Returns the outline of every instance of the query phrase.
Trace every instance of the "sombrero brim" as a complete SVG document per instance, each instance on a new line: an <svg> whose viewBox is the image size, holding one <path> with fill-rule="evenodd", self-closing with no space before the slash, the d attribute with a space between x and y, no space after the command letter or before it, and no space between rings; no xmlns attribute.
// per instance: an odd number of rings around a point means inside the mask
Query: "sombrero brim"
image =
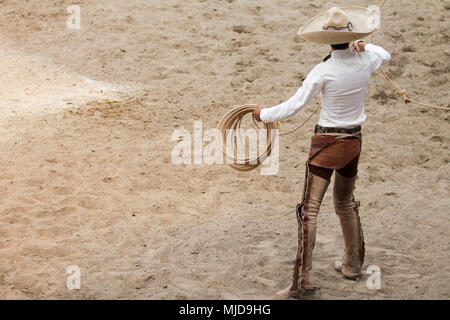
<svg viewBox="0 0 450 320"><path fill-rule="evenodd" d="M366 37L376 30L376 26L369 26L369 18L368 9L363 7L343 7L341 8L348 16L353 26L353 30L351 32L346 30L345 31L335 30L323 30L323 27L325 19L325 13L322 13L310 19L302 26L298 32L298 35L303 39L307 41L324 44L337 44L346 43Z"/></svg>

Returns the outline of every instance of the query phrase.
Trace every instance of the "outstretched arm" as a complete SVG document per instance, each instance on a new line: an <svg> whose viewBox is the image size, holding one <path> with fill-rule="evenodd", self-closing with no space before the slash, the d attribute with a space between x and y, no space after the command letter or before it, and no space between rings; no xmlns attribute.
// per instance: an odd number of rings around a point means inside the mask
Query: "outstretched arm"
<svg viewBox="0 0 450 320"><path fill-rule="evenodd" d="M322 89L323 84L322 77L317 66L310 72L310 73L304 81L302 87L297 91L295 95L285 102L271 108L267 108L263 109L262 107L257 108L253 114L255 119L267 123L286 118L294 115L309 103Z"/></svg>

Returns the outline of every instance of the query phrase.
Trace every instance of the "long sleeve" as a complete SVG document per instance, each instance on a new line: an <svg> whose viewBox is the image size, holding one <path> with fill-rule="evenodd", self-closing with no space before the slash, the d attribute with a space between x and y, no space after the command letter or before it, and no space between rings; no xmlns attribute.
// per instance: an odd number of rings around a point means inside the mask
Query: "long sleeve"
<svg viewBox="0 0 450 320"><path fill-rule="evenodd" d="M271 108L266 108L261 111L260 117L263 122L267 123L286 118L294 115L309 103L310 103L317 94L321 92L323 85L323 79L319 69L319 65L312 70L304 81L302 87L297 91L295 95L285 102Z"/></svg>
<svg viewBox="0 0 450 320"><path fill-rule="evenodd" d="M391 59L391 54L383 48L379 46L372 44L367 44L366 43L365 50L370 56L372 72L377 70L383 65L388 63Z"/></svg>

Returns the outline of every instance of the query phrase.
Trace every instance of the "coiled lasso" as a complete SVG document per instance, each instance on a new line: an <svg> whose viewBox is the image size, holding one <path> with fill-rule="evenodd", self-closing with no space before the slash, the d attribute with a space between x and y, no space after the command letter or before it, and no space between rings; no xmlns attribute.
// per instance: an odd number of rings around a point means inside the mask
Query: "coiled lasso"
<svg viewBox="0 0 450 320"><path fill-rule="evenodd" d="M241 122L245 115L254 113L253 112L258 105L249 104L236 107L226 114L220 122L218 126L218 130L219 136L217 140L223 152L225 162L234 169L241 171L249 171L258 167L270 156L275 137L274 130L279 130L280 126L279 122L265 123L263 124L266 131L266 148L261 153L259 149L255 155L239 157L238 152L238 139L243 137L239 137ZM252 117L254 125L259 129L261 129L256 122Z"/></svg>
<svg viewBox="0 0 450 320"><path fill-rule="evenodd" d="M258 149L257 154L252 156L238 156L238 142L240 130L240 126L243 118L247 115L252 113L258 106L254 104L249 104L235 107L223 117L218 126L219 136L217 140L222 151L227 164L233 168L240 171L250 171L260 166L271 154L272 148L277 134L280 136L288 135L300 129L307 123L320 107L320 103L318 103L314 111L308 116L306 120L293 130L285 133L279 133L280 125L279 121L268 123L263 123L266 134L265 136L266 140L265 150ZM260 130L262 129L258 125L253 117L252 117L255 127Z"/></svg>

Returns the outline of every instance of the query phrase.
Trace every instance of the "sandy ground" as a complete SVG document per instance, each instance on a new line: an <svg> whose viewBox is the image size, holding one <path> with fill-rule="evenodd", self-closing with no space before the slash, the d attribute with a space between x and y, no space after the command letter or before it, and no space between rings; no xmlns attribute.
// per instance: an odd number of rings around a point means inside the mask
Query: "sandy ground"
<svg viewBox="0 0 450 320"><path fill-rule="evenodd" d="M2 41L0 52L0 133L0 299L107 299L277 299L274 292L288 286L296 249L295 206L300 196L309 141L317 115L298 133L280 139L280 172L275 176L260 176L258 171L241 173L224 166L191 165L173 166L170 153L175 144L170 138L176 127L193 132L194 120L202 120L204 128L213 128L232 105L257 102L269 107L292 96L310 70L328 52L326 47L308 44L296 38L297 28L309 17L332 5L370 5L369 1L274 1L214 0L192 1L156 0L106 1L6 0L0 2L0 30ZM382 289L374 292L366 287L367 275L358 283L346 281L331 269L332 262L341 256L343 243L338 220L333 211L330 191L326 196L320 216L314 263L316 282L323 288L313 299L446 299L450 298L449 215L449 114L445 111L429 110L399 102L390 88L374 76L367 100L368 120L364 127L364 142L356 197L362 202L361 217L367 242L365 268L374 264L381 268ZM388 0L383 11L382 28L374 38L394 55L386 70L414 98L443 106L449 105L449 2L438 0ZM66 268L72 264L81 267L81 290L66 289ZM66 7L72 3L81 6L81 30L68 30ZM282 124L282 130L292 128L309 114L314 105ZM106 101L133 98L121 104Z"/></svg>

